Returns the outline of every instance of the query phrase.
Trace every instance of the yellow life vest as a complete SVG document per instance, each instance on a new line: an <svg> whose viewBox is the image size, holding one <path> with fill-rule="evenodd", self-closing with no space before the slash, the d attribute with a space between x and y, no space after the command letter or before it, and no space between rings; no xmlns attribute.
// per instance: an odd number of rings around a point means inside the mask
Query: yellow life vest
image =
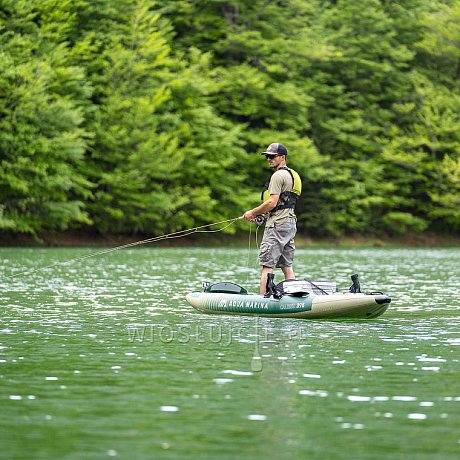
<svg viewBox="0 0 460 460"><path fill-rule="evenodd" d="M273 212L282 209L290 208L294 209L297 202L301 194L302 186L301 178L298 173L294 170L287 167L283 167L278 170L284 169L290 173L293 183L291 191L285 191L280 194L278 202L275 208L270 211ZM264 185L267 189L263 191L261 197L262 201L266 201L270 196L268 189L269 181Z"/></svg>

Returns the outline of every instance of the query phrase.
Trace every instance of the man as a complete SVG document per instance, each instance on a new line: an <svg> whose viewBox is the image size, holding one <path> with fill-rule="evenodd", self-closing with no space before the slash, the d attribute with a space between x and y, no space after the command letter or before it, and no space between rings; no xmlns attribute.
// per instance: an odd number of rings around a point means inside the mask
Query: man
<svg viewBox="0 0 460 460"><path fill-rule="evenodd" d="M296 225L295 204L301 193L301 181L299 175L293 170L286 167L286 159L288 152L285 146L279 143L272 143L262 155L265 155L270 167L275 171L271 177L267 190L263 195L264 202L255 208L244 213L242 218L253 223L257 215L266 214L267 218L263 238L260 246L259 259L262 269L259 292L263 295L266 293L267 279L268 274L273 272L274 267L281 268L285 279L296 279L292 266L295 251L294 238L297 230Z"/></svg>

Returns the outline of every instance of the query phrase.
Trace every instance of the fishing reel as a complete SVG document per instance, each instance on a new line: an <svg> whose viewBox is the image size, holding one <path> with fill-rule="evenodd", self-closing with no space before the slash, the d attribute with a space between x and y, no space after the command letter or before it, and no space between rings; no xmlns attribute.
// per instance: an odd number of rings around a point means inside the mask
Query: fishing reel
<svg viewBox="0 0 460 460"><path fill-rule="evenodd" d="M266 220L264 216L262 215L257 215L255 218L255 222L257 226L260 226L265 223Z"/></svg>

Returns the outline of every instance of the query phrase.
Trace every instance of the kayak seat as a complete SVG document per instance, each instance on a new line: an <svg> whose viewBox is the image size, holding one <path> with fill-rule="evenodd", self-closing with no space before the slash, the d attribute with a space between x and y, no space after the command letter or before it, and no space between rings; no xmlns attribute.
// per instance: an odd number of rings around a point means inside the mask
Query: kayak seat
<svg viewBox="0 0 460 460"><path fill-rule="evenodd" d="M304 281L298 280L285 280L281 282L276 285L275 290L280 297L284 295L289 295L295 297L300 297L307 296L311 292L310 285Z"/></svg>
<svg viewBox="0 0 460 460"><path fill-rule="evenodd" d="M240 294L244 295L248 294L247 290L235 283L227 282L219 282L214 284L208 283L204 283L204 292L217 293L225 293Z"/></svg>

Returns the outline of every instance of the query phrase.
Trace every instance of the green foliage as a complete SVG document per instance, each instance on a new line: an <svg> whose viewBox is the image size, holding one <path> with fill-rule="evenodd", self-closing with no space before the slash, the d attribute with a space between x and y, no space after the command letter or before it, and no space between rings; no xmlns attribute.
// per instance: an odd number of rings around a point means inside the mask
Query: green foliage
<svg viewBox="0 0 460 460"><path fill-rule="evenodd" d="M412 231L416 233L420 233L427 228L428 224L425 220L406 212L390 212L383 217L383 221L387 226L389 230L397 234L404 234L408 231Z"/></svg>
<svg viewBox="0 0 460 460"><path fill-rule="evenodd" d="M305 187L298 211L300 231L316 235L341 235L348 232L387 232L460 231L460 5L448 0L359 1L281 0L155 0L1 0L0 11L0 231L35 234L71 227L89 227L101 232L159 234L235 217L257 204L259 187L271 173L260 153L270 142L282 142L289 148L289 164L301 174Z"/></svg>
<svg viewBox="0 0 460 460"><path fill-rule="evenodd" d="M50 2L37 3L36 8L30 6L30 1L4 2L3 9L5 18L1 20L0 101L0 196L1 207L0 229L35 234L46 229L64 229L73 223L90 223L83 201L90 196L91 183L82 175L75 172L76 166L82 162L89 134L81 127L85 116L81 106L92 91L85 81L84 69L70 65L66 45L59 36L62 30L54 20L54 15L65 14L69 2L64 2L62 9L56 8L53 14L47 15ZM45 39L46 35L52 36L51 40Z"/></svg>
<svg viewBox="0 0 460 460"><path fill-rule="evenodd" d="M225 198L241 183L242 175L236 171L236 165L243 152L238 143L238 130L217 115L207 99L217 85L206 76L210 71L210 57L193 48L174 57L167 40L170 27L156 12L149 9L149 1L118 3L115 17L118 25L117 31L107 42L100 45L94 58L99 60L105 78L97 77L99 106L90 129L96 134L90 158L91 180L98 184L93 202L88 205L97 227L101 232L145 233L152 229L161 232L193 226L197 222L203 223L226 218L241 211L236 202ZM228 179L222 183L220 176L222 170L229 171Z"/></svg>

